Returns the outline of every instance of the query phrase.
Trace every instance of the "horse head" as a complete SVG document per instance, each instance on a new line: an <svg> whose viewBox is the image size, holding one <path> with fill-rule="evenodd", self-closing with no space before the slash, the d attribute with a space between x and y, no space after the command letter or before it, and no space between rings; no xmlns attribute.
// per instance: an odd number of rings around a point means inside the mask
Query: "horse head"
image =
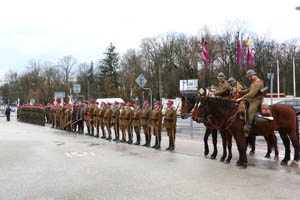
<svg viewBox="0 0 300 200"><path fill-rule="evenodd" d="M181 117L182 119L186 119L190 116L191 112L194 107L196 100L196 96L182 96L181 100L182 102L181 113Z"/></svg>

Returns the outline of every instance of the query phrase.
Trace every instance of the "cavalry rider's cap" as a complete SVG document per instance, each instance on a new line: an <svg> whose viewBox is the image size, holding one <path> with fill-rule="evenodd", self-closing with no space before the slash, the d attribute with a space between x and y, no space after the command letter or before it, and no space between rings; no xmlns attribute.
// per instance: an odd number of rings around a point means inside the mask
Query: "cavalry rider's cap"
<svg viewBox="0 0 300 200"><path fill-rule="evenodd" d="M256 72L253 70L251 69L246 72L246 77L249 77L251 75L256 75Z"/></svg>
<svg viewBox="0 0 300 200"><path fill-rule="evenodd" d="M127 104L123 103L122 102L121 106L125 106Z"/></svg>
<svg viewBox="0 0 300 200"><path fill-rule="evenodd" d="M106 105L106 103L104 102L102 102L101 105Z"/></svg>
<svg viewBox="0 0 300 200"><path fill-rule="evenodd" d="M144 101L144 104L149 104L149 101Z"/></svg>
<svg viewBox="0 0 300 200"><path fill-rule="evenodd" d="M110 106L111 106L111 103L108 102L107 105Z"/></svg>
<svg viewBox="0 0 300 200"><path fill-rule="evenodd" d="M98 105L99 103L100 102L96 102L94 103Z"/></svg>
<svg viewBox="0 0 300 200"><path fill-rule="evenodd" d="M130 107L131 107L131 104L129 103L125 104Z"/></svg>
<svg viewBox="0 0 300 200"><path fill-rule="evenodd" d="M115 101L114 104L117 105L120 103L117 101Z"/></svg>
<svg viewBox="0 0 300 200"><path fill-rule="evenodd" d="M85 101L85 104L88 104L88 101Z"/></svg>
<svg viewBox="0 0 300 200"><path fill-rule="evenodd" d="M225 76L223 72L222 72L218 73L217 79L218 78L225 78Z"/></svg>
<svg viewBox="0 0 300 200"><path fill-rule="evenodd" d="M228 83L230 83L228 84L235 83L237 82L235 78L231 77L228 79Z"/></svg>
<svg viewBox="0 0 300 200"><path fill-rule="evenodd" d="M135 102L134 105L140 105L140 103L139 102Z"/></svg>
<svg viewBox="0 0 300 200"><path fill-rule="evenodd" d="M157 102L156 100L155 105L161 105L161 104L158 100Z"/></svg>
<svg viewBox="0 0 300 200"><path fill-rule="evenodd" d="M172 105L173 105L173 101L169 100L168 100L167 104Z"/></svg>

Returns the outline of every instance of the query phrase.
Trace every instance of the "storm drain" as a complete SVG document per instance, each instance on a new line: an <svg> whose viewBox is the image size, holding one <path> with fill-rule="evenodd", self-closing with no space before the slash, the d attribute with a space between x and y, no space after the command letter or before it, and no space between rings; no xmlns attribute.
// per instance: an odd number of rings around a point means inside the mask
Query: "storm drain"
<svg viewBox="0 0 300 200"><path fill-rule="evenodd" d="M93 156L96 155L92 152L66 152L66 155L69 157L82 157L89 156Z"/></svg>

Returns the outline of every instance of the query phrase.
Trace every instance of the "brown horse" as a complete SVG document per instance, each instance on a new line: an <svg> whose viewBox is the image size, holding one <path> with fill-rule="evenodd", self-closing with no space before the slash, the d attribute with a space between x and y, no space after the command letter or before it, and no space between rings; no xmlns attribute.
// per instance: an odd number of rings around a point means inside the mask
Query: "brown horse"
<svg viewBox="0 0 300 200"><path fill-rule="evenodd" d="M215 159L217 155L218 150L217 149L217 129L212 127L209 123L204 123L204 124L206 128L204 137L204 141L205 149L204 154L206 157L209 153L208 139L211 134L212 136L212 140L214 149L212 154L211 155L211 159ZM198 100L198 96L182 96L182 100L181 117L183 119L187 119L191 113L195 105L195 104ZM225 131L220 131L221 136L222 138L223 150L223 154L220 160L222 162L224 162L226 158L226 162L229 163L232 157L231 147L231 138L227 138L230 139L230 142L228 142L228 156L227 158L226 141L227 140ZM195 119L197 119L198 118L193 118L193 120L199 123L201 123Z"/></svg>
<svg viewBox="0 0 300 200"><path fill-rule="evenodd" d="M198 108L197 107L201 120L213 119L215 123L214 126L219 127L222 129L226 129L230 134L234 136L239 152L239 159L237 163L240 167L247 168L246 143L246 139L243 132L244 120L241 120L238 116L238 111L237 104L231 100L208 97L203 97L199 99ZM250 135L255 136L261 135L266 136L270 135L275 131L273 130L278 130L281 137L283 141L285 148L285 154L284 158L281 162L282 165L287 165L290 158L290 139L292 143L294 148L294 159L290 166L294 167L298 167L299 153L299 140L298 125L297 120L296 113L291 106L284 104L276 104L270 106L271 110L274 120L270 121L260 122L256 122L255 126L250 130Z"/></svg>

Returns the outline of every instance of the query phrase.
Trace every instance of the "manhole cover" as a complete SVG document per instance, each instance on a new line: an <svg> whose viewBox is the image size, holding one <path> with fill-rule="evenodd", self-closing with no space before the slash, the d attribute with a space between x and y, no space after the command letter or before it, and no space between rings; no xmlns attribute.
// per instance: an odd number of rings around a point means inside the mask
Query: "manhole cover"
<svg viewBox="0 0 300 200"><path fill-rule="evenodd" d="M96 155L92 152L68 152L65 154L69 157L80 157L89 156L93 156Z"/></svg>

